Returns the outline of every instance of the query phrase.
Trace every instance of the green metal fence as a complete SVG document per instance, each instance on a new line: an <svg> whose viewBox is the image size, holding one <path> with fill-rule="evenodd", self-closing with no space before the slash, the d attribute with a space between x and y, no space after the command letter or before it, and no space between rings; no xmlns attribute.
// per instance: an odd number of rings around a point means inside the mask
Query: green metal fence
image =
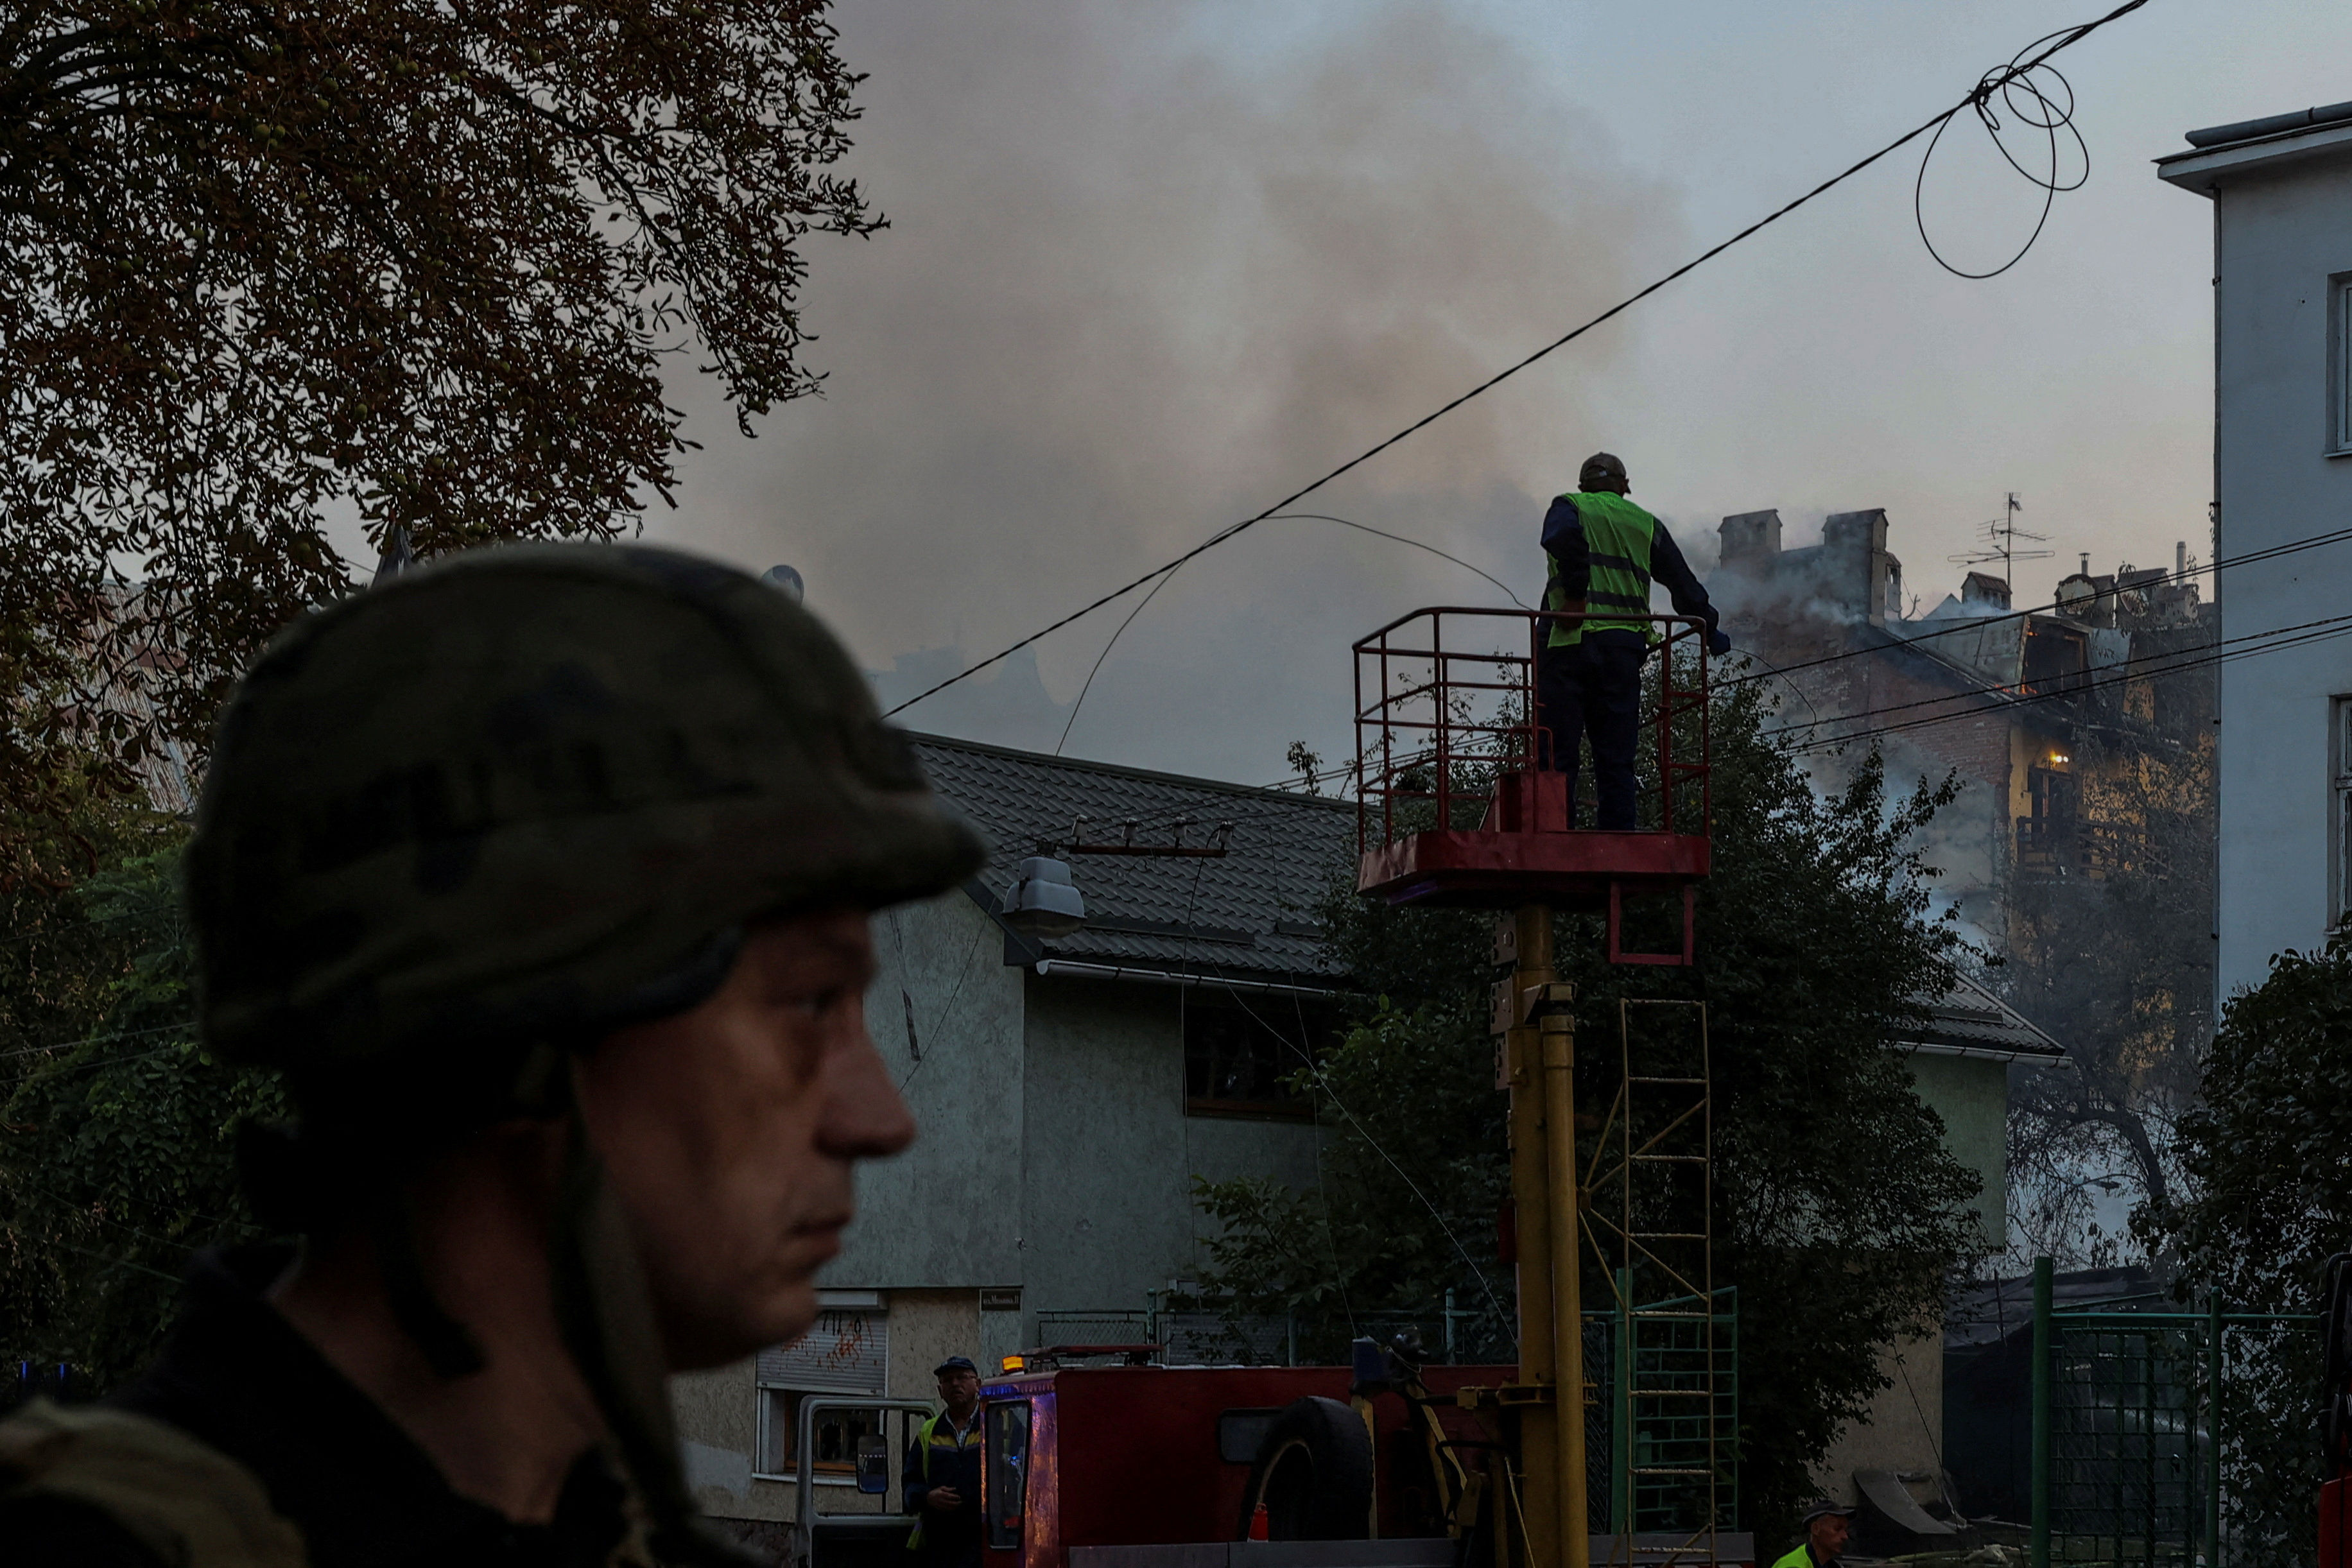
<svg viewBox="0 0 2352 1568"><path fill-rule="evenodd" d="M1738 1314L1735 1287L1716 1290L1711 1312L1700 1312L1696 1297L1645 1304L1629 1311L1621 1303L1584 1314L1588 1500L1589 1518L1596 1533L1619 1533L1618 1520L1630 1516L1634 1532L1686 1532L1705 1528L1711 1494L1717 1528L1731 1528L1738 1517Z"/></svg>
<svg viewBox="0 0 2352 1568"><path fill-rule="evenodd" d="M2216 1298L2202 1312L2120 1310L2112 1302L2053 1309L2050 1259L2035 1266L2032 1354L2032 1568L2240 1568L2225 1537L2224 1395L2232 1366L2270 1336L2316 1323L2312 1315L2231 1312Z"/></svg>

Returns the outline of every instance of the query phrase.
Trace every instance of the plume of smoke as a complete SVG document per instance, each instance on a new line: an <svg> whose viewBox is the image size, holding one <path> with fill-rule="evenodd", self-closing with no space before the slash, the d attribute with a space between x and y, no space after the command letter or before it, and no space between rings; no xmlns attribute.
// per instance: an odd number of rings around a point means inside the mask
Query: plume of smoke
<svg viewBox="0 0 2352 1568"><path fill-rule="evenodd" d="M854 167L893 225L876 239L816 251L807 300L828 396L785 412L750 446L708 418L677 531L749 560L792 559L808 570L812 597L877 669L962 632L967 652L989 652L1397 429L1566 323L1615 298L1681 240L1672 201L1624 172L1601 128L1500 39L1444 6L1351 5L1304 23L1208 3L1135 6L1055 0L1007 8L953 0L889 0L843 15L845 57L870 73ZM1151 608L1097 684L1072 748L1168 766L1279 773L1283 742L1332 737L1345 718L1347 641L1415 601L1502 601L1465 572L1327 525L1281 522L1198 563ZM1321 498L1317 507L1409 532L1534 589L1540 507L1595 445L1645 455L1605 414L1613 329L1534 376L1468 407ZM1124 606L1040 650L1045 688L1066 704ZM954 728L955 705L940 699L905 716L919 727ZM1244 720L1221 727L1206 721L1235 693L1249 693ZM1171 736L1168 704L1190 703L1204 722Z"/></svg>

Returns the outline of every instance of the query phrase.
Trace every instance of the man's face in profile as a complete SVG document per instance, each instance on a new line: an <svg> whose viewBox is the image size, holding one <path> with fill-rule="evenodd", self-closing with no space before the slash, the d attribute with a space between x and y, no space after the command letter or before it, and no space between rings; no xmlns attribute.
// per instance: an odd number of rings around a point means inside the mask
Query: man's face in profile
<svg viewBox="0 0 2352 1568"><path fill-rule="evenodd" d="M816 1272L837 1253L855 1207L854 1163L896 1154L912 1141L916 1127L866 1029L862 998L875 968L866 915L838 909L755 925L721 988L695 1009L614 1032L585 1057L581 1069L582 1115L635 1234L673 1371L718 1365L802 1334L816 1321Z"/></svg>
<svg viewBox="0 0 2352 1568"><path fill-rule="evenodd" d="M1809 1534L1809 1542L1817 1558L1825 1559L1832 1558L1843 1552L1852 1531L1849 1520L1840 1515L1829 1514L1816 1519L1811 1523Z"/></svg>

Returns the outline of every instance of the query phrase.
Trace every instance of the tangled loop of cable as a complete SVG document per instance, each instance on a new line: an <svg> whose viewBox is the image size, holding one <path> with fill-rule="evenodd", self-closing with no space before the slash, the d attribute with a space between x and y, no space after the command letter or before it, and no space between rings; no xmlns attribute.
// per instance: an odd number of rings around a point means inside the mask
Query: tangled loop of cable
<svg viewBox="0 0 2352 1568"><path fill-rule="evenodd" d="M2057 193L2077 190L2088 181L2089 162L2087 144L2074 120L2075 102L2070 81L2045 57L2029 58L2063 33L2052 33L2026 47L2003 66L1985 73L1966 102L1943 117L1922 156L1915 183L1915 222L1924 246L1940 267L1962 278L1983 279L1996 277L2014 267L2030 251L2045 226ZM2015 172L2042 191L2043 202L2032 233L2009 260L1987 271L1970 271L1954 264L1937 249L1924 217L1924 183L1941 138L1963 108L1972 110L1997 151ZM2046 167L2031 168L2017 156L2002 135L2004 109L2013 124L2039 134L2047 151ZM2072 140L2079 170L2071 179L2063 176L2062 133Z"/></svg>

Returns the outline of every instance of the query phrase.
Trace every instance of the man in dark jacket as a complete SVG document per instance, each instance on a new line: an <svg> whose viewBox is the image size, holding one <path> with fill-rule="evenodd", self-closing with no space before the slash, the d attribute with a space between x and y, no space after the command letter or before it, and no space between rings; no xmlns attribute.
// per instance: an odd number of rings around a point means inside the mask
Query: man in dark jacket
<svg viewBox="0 0 2352 1568"><path fill-rule="evenodd" d="M972 1568L981 1561L982 1436L977 1369L969 1358L952 1355L934 1369L943 1410L918 1427L907 1453L903 1469L906 1512L920 1516L908 1544L926 1568Z"/></svg>
<svg viewBox="0 0 2352 1568"><path fill-rule="evenodd" d="M1537 651L1536 687L1537 766L1568 774L1570 822L1574 821L1580 738L1589 737L1593 755L1596 829L1623 831L1635 829L1635 759L1641 725L1641 667L1656 635L1649 615L1652 580L1667 587L1675 613L1704 618L1709 651L1719 655L1730 648L1707 596L1662 522L1626 498L1630 486L1622 461L1606 452L1595 454L1581 465L1579 492L1557 497L1546 515L1540 539L1549 566L1545 608L1586 615L1586 621L1552 622Z"/></svg>
<svg viewBox="0 0 2352 1568"><path fill-rule="evenodd" d="M188 1305L157 1364L104 1407L34 1406L0 1424L0 1553L13 1568L718 1568L748 1561L697 1515L670 1426L667 1374L724 1364L806 1332L816 1317L815 1280L855 1211L855 1163L903 1148L915 1128L865 1027L862 998L875 970L867 911L956 887L982 863L981 843L930 792L905 737L883 724L858 668L823 625L776 589L713 561L633 545L500 547L425 565L301 618L248 671L223 717L185 863L205 1044L219 1060L278 1071L300 1118L294 1128L253 1129L241 1153L248 1189L271 1228L305 1239L199 1260Z"/></svg>

